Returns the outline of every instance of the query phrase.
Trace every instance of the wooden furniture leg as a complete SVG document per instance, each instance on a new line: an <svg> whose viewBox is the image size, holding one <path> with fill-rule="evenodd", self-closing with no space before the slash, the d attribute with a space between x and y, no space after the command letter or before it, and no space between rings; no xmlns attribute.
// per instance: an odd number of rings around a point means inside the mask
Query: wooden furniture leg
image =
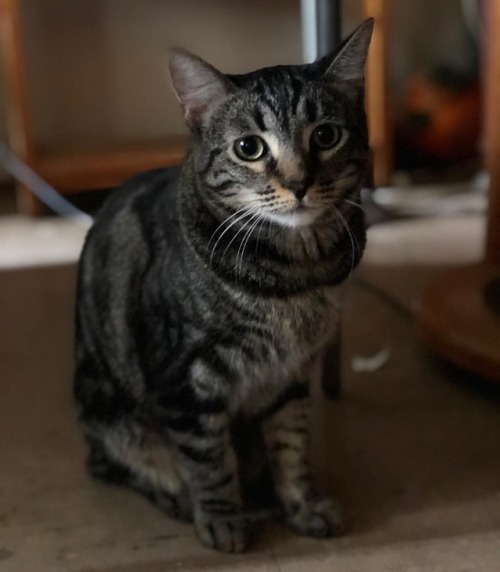
<svg viewBox="0 0 500 572"><path fill-rule="evenodd" d="M442 273L436 278L424 294L421 313L419 319L421 332L428 345L449 360L490 380L500 381L500 167L500 33L500 0L490 0L485 20L489 26L489 45L486 57L486 164L490 177L488 224L485 258L484 263Z"/></svg>
<svg viewBox="0 0 500 572"><path fill-rule="evenodd" d="M340 329L334 338L330 340L324 351L322 363L321 380L322 388L325 394L332 399L336 399L341 396L342 384L342 378L341 343L342 335Z"/></svg>
<svg viewBox="0 0 500 572"><path fill-rule="evenodd" d="M6 85L7 109L7 116L10 147L21 159L32 166L35 159L35 153L32 135L32 124L29 110L26 86L25 63L23 51L21 22L18 0L0 0L0 31L2 39ZM45 208L35 195L21 185L17 185L17 198L18 208L21 213L32 215L38 215L45 212Z"/></svg>
<svg viewBox="0 0 500 572"><path fill-rule="evenodd" d="M486 164L490 177L490 185L486 253L486 260L491 264L500 265L500 105L500 37L499 33L500 21L500 0L492 0L490 7L491 16L485 19L489 24L489 50L486 56L487 77L486 82L487 91L486 112L486 119L485 124L487 145L486 152Z"/></svg>
<svg viewBox="0 0 500 572"><path fill-rule="evenodd" d="M389 83L389 37L390 16L389 11L389 0L364 0L364 9L366 17L372 17L376 20L368 58L367 73L367 91L366 104L368 119L373 167L372 183L375 188L389 185L394 164L393 151L393 131Z"/></svg>

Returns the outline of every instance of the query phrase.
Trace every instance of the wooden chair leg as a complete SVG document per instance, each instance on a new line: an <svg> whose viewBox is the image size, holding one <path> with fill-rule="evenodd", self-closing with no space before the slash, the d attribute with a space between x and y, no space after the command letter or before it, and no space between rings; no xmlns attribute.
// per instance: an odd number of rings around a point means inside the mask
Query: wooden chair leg
<svg viewBox="0 0 500 572"><path fill-rule="evenodd" d="M20 0L0 0L0 30L1 54L4 63L6 112L10 147L17 156L28 164L32 164L37 155L33 138L32 120L28 102L26 74L26 67L23 42L24 37L20 7ZM17 205L20 213L30 215L39 215L47 211L40 201L25 187L17 186Z"/></svg>
<svg viewBox="0 0 500 572"><path fill-rule="evenodd" d="M384 186L389 184L393 168L393 140L392 109L390 99L389 79L390 29L389 15L391 3L387 0L364 0L364 9L366 17L375 17L375 26L368 59L367 72L367 85L366 104L373 161L373 183L375 187Z"/></svg>
<svg viewBox="0 0 500 572"><path fill-rule="evenodd" d="M341 333L339 330L333 339L329 342L324 351L322 362L321 381L323 391L329 398L336 399L340 398L342 389L341 346Z"/></svg>
<svg viewBox="0 0 500 572"><path fill-rule="evenodd" d="M43 203L28 189L23 184L16 184L16 201L18 212L28 216L41 216L47 213L47 209Z"/></svg>

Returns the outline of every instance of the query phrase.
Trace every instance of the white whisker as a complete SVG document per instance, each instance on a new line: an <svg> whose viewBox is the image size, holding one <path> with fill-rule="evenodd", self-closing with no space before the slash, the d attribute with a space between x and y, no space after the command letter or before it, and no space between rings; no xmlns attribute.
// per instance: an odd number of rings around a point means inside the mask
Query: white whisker
<svg viewBox="0 0 500 572"><path fill-rule="evenodd" d="M262 229L266 220L265 214L263 214L261 218L259 220L261 223L257 236L256 242L255 245L255 256L257 256L258 250L258 246Z"/></svg>
<svg viewBox="0 0 500 572"><path fill-rule="evenodd" d="M222 221L216 229L215 229L210 238L207 246L209 247L217 232L222 227L230 220L248 208L248 204L247 206L242 207Z"/></svg>
<svg viewBox="0 0 500 572"><path fill-rule="evenodd" d="M351 243L352 254L351 259L351 265L350 274L354 270L355 260L355 256L356 252L359 252L359 244L356 238L353 234L346 220L340 211L340 210L334 207L334 213L338 216L341 223L347 232ZM356 241L357 249L355 246L354 241Z"/></svg>
<svg viewBox="0 0 500 572"><path fill-rule="evenodd" d="M344 201L342 201L358 208L364 212L364 208L361 203L356 203L358 202L347 200L349 199L344 199Z"/></svg>
<svg viewBox="0 0 500 572"><path fill-rule="evenodd" d="M235 224L246 217L254 212L252 209L245 207L245 209L241 209L234 214L239 214L242 210L246 210L240 216L231 222L220 235L217 240L212 250L210 257L210 263L212 260L217 246L222 238L229 230ZM225 220L223 224L224 224L234 217L234 215ZM225 248L224 255L228 247ZM219 225L219 227L223 225ZM234 241L234 236L233 239Z"/></svg>
<svg viewBox="0 0 500 572"><path fill-rule="evenodd" d="M251 210L247 213L247 217L250 213L252 215L249 220L245 221L245 222L242 227L238 229L236 233L227 245L223 252L222 257L224 257L227 251L240 233L242 232L253 219L257 213L255 211Z"/></svg>
<svg viewBox="0 0 500 572"><path fill-rule="evenodd" d="M245 235L242 242L242 248L241 252L239 269L238 271L241 276L241 272L243 264L243 258L245 249L252 234L252 233L258 224L261 219L262 219L263 215L262 213L257 213L257 219L252 225Z"/></svg>
<svg viewBox="0 0 500 572"><path fill-rule="evenodd" d="M249 227L244 234L237 251L235 263L235 266L237 273L241 273L241 267L243 260L243 255L245 244L245 240L246 238L252 230L253 226L253 221L259 218L261 212L256 212L250 219L245 226L249 225ZM239 258L241 253L241 259Z"/></svg>

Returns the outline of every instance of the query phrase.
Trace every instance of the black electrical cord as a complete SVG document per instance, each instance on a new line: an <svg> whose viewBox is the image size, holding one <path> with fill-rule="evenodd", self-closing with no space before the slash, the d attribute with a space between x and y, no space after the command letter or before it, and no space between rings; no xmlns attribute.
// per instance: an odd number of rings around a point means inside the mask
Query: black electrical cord
<svg viewBox="0 0 500 572"><path fill-rule="evenodd" d="M400 302L383 289L372 282L358 276L354 276L352 280L353 285L358 287L366 291L375 296L399 315L407 320L413 321L415 314L412 310Z"/></svg>

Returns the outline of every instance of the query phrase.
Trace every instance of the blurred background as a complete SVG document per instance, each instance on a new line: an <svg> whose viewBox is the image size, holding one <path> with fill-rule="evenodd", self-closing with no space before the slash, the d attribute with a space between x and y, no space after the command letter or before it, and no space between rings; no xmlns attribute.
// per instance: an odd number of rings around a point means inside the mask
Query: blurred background
<svg viewBox="0 0 500 572"><path fill-rule="evenodd" d="M218 0L203 2L196 0L93 0L86 2L74 0L22 0L20 4L30 101L32 107L36 142L48 146L114 143L129 139L159 138L183 131L182 119L168 83L167 67L168 49L173 46L184 46L228 72L241 72L268 65L302 62L302 42L299 0L256 0L249 2ZM469 26L477 24L464 7L473 3L456 0L399 0L391 5L391 85L397 97L406 89L409 78L418 70L429 71L438 65L447 65L469 75L475 71L475 46ZM365 17L361 0L343 1L343 32L348 33ZM0 137L7 139L6 120L2 118ZM5 92L0 101L5 104Z"/></svg>
<svg viewBox="0 0 500 572"><path fill-rule="evenodd" d="M341 364L324 367L323 390L314 393L313 470L322 488L338 497L345 508L347 531L344 538L321 542L298 538L276 524L263 524L261 542L234 564L234 569L285 572L345 570L419 570L441 572L500 570L499 543L500 521L500 414L500 33L500 0L344 0L341 4L341 30L344 37L368 15L375 16L375 33L370 52L367 104L373 161L362 199L368 222L368 245L361 265L344 286ZM207 552L195 541L191 527L170 521L129 492L90 481L84 470L85 450L77 424L71 392L75 290L78 257L93 215L114 186L141 170L180 163L188 143L181 113L168 82L167 64L170 47L187 48L226 72L239 73L265 66L308 62L317 39L303 20L310 9L339 4L329 0L0 0L0 176L0 568L6 572L140 572L227 569L228 559ZM14 184L13 171L29 186ZM69 205L57 199L53 189L63 194ZM52 203L50 209L30 189Z"/></svg>
<svg viewBox="0 0 500 572"><path fill-rule="evenodd" d="M7 109L8 97L15 106L21 98L15 87L20 75L25 99L21 102L30 149L18 145L16 150L58 189L73 193L109 183L105 175L91 177L100 158L114 164L118 150L136 149L137 170L162 161L157 155L177 163L179 155L177 135L185 133L181 114L169 85L167 66L169 47L183 46L228 72L242 72L268 65L303 62L303 36L301 22L300 0L256 0L250 3L215 0L200 2L196 0L105 0L85 2L74 0L25 0L3 2L21 13L15 28L20 40L15 57L19 66L9 74L10 84L2 74L0 109ZM402 183L427 181L430 168L433 180L443 175L452 179L465 179L477 171L480 142L481 99L478 81L478 51L481 26L477 0L401 1L387 3L385 28L388 48L386 71L389 88L393 165L390 182ZM342 3L342 31L345 36L365 17L367 1L351 0ZM109 182L115 184L128 173L109 167ZM4 111L0 124L0 140L8 140L7 117ZM10 181L5 172L0 170L0 182Z"/></svg>

